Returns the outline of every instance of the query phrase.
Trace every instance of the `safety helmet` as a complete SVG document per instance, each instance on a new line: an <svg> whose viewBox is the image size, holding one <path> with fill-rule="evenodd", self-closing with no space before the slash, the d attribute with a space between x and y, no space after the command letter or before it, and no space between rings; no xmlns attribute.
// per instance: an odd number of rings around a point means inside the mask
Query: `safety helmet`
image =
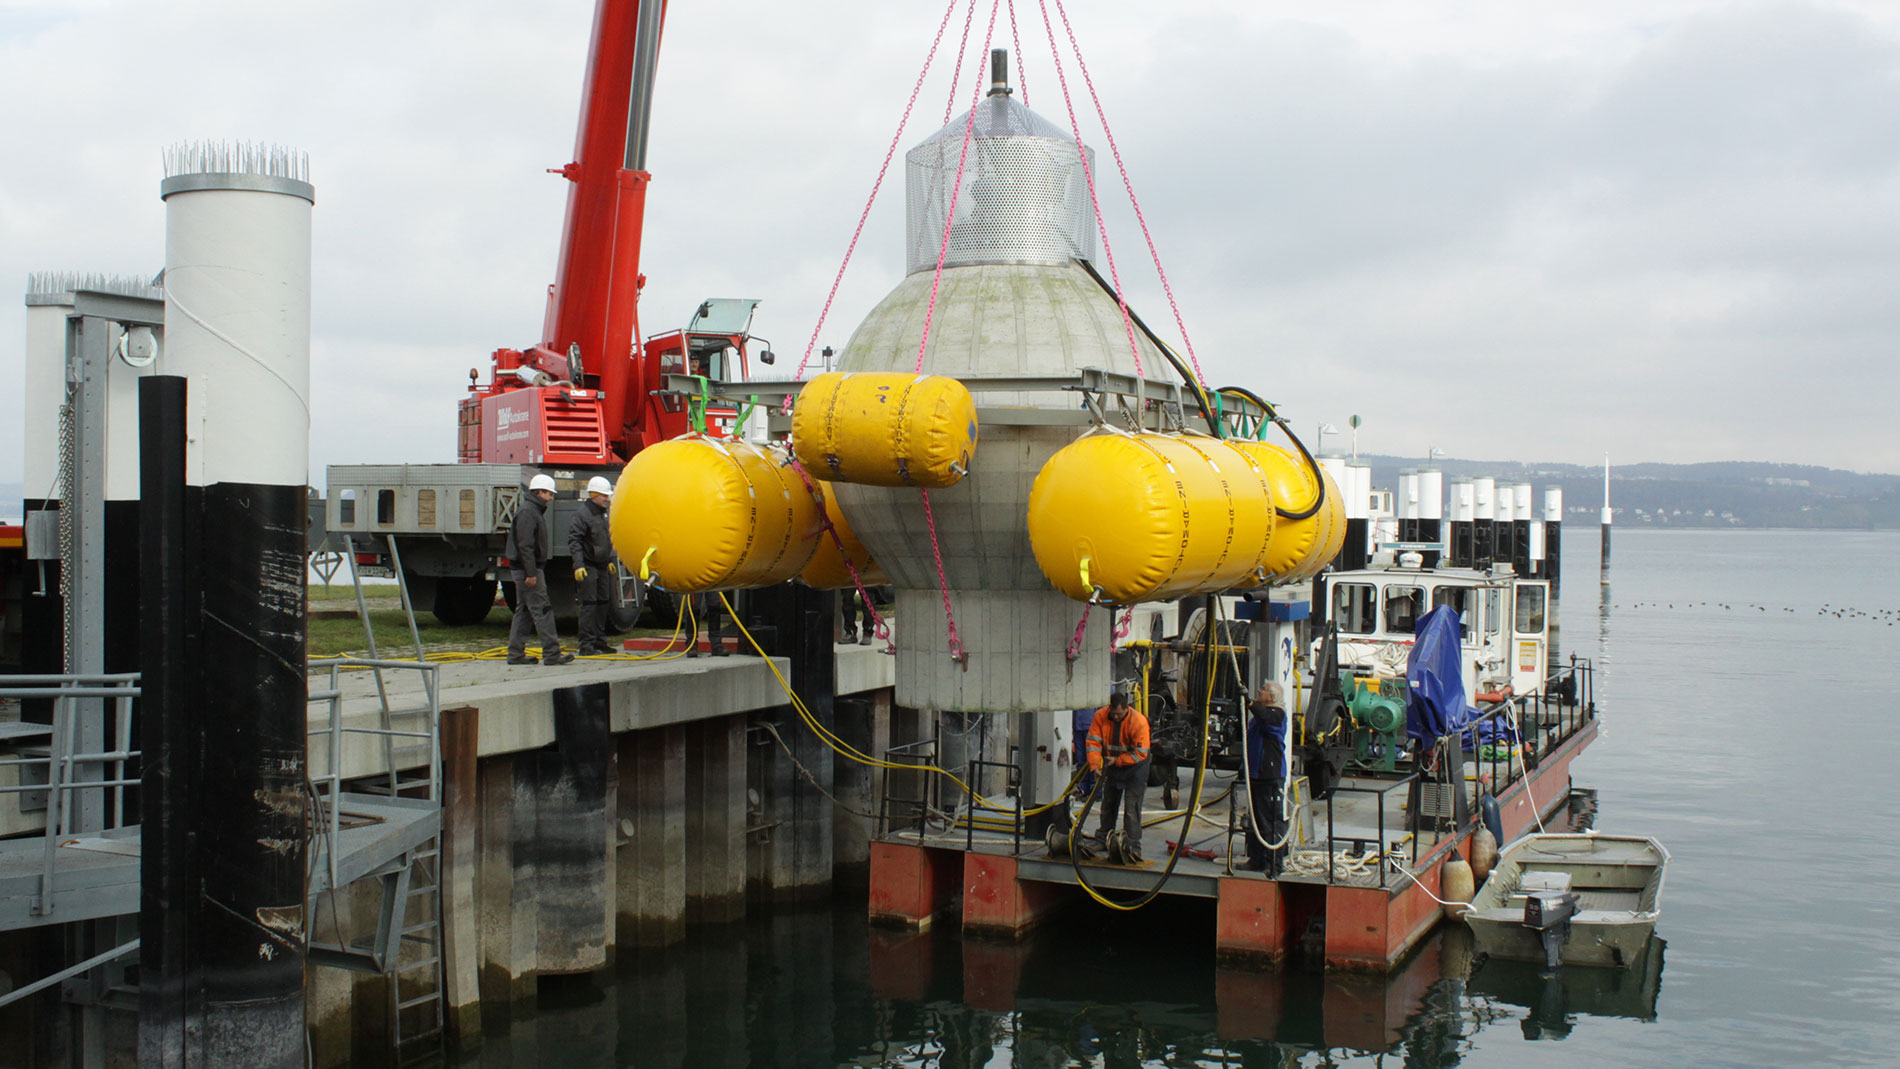
<svg viewBox="0 0 1900 1069"><path fill-rule="evenodd" d="M529 491L546 491L553 492L557 489L553 478L546 474L536 474L531 479L528 485Z"/></svg>
<svg viewBox="0 0 1900 1069"><path fill-rule="evenodd" d="M590 496L594 494L598 494L612 496L612 486L604 476L594 476L587 483L583 496Z"/></svg>

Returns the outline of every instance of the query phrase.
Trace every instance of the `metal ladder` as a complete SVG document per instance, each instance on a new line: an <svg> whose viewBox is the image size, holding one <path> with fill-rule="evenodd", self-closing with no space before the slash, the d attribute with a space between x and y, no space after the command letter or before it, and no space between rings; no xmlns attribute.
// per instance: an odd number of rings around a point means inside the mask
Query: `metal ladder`
<svg viewBox="0 0 1900 1069"><path fill-rule="evenodd" d="M384 735L383 744L387 781L381 784L363 784L363 792L395 796L409 790L425 788L429 782L425 774L415 775L415 749L427 747L419 743L398 743L394 736ZM392 708L380 667L374 671L380 707L380 726L386 731L414 730L417 725L411 721L427 717L436 695L428 695L428 706L399 709ZM407 588L399 547L395 539L387 539L398 593L417 662L427 658L420 639L413 602ZM364 630L369 660L380 659L376 640L353 551L346 551L360 619ZM434 677L425 676L425 688L434 686ZM412 772L405 777L401 770L402 765L411 765Z"/></svg>
<svg viewBox="0 0 1900 1069"><path fill-rule="evenodd" d="M387 975L391 1050L400 1066L431 1058L439 1052L446 1034L441 881L441 839L432 837L374 875L383 883L376 938L369 946L309 943L310 959L322 964ZM438 698L436 674L424 671L425 704L414 708L392 709L382 667L374 667L385 774L355 784L357 792L391 797L419 793L440 804L440 789L433 746L429 741L398 740L397 732L434 731ZM352 545L341 555L348 563L370 662L381 660ZM396 543L389 542L400 599L418 662L426 660ZM334 794L322 800L333 806L339 803Z"/></svg>
<svg viewBox="0 0 1900 1069"><path fill-rule="evenodd" d="M445 1031L443 953L441 914L441 840L433 839L411 854L407 882L398 911L399 935L390 972L389 996L392 1043L400 1065L436 1052ZM413 993L405 995L405 985Z"/></svg>

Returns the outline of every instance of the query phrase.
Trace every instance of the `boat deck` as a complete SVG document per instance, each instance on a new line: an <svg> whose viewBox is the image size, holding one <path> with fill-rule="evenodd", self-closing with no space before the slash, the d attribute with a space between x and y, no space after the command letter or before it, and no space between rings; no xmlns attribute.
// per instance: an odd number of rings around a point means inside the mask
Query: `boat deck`
<svg viewBox="0 0 1900 1069"><path fill-rule="evenodd" d="M1402 786L1379 793L1391 783L1349 777L1331 803L1332 869L1328 870L1328 805L1325 801L1300 803L1292 821L1295 833L1281 882L1381 886L1379 867L1360 856L1378 853L1382 841L1390 854L1410 868L1415 840L1420 861L1456 835L1450 831L1427 830L1416 833L1407 830L1406 790ZM1212 859L1184 853L1167 879L1166 894L1217 898L1219 880L1232 877L1266 880L1265 874L1245 870L1245 841L1239 829L1246 817L1245 804L1229 791L1232 777L1210 777L1203 787L1203 804L1187 840L1191 849L1212 853ZM1053 857L1039 838L1013 836L1006 828L1014 813L986 812L975 831L962 826L896 830L883 837L889 841L942 849L1017 856L1021 879L1078 885L1076 868L1067 857ZM1115 865L1101 859L1079 862L1090 885L1140 893L1151 889L1166 869L1171 843L1179 838L1185 810L1161 808L1162 788L1151 787L1144 803L1143 861L1136 865ZM1388 870L1384 882L1387 887L1406 883L1405 877ZM1098 815L1091 811L1084 832L1094 832ZM1002 822L1003 830L982 827L989 819Z"/></svg>

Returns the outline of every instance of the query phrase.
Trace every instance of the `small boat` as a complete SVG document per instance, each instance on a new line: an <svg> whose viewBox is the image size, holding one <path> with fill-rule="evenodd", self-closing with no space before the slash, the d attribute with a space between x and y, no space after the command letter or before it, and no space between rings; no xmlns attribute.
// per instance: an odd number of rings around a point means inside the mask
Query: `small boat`
<svg viewBox="0 0 1900 1069"><path fill-rule="evenodd" d="M1479 953L1502 959L1542 962L1547 967L1568 964L1624 968L1639 958L1657 922L1668 852L1656 841L1646 837L1587 834L1531 834L1505 848L1496 867L1463 916L1473 929Z"/></svg>

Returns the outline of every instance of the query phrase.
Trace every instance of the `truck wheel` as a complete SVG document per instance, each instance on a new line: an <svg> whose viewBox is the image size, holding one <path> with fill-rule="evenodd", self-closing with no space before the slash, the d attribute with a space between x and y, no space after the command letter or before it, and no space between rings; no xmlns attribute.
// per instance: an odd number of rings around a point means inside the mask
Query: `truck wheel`
<svg viewBox="0 0 1900 1069"><path fill-rule="evenodd" d="M496 581L483 578L442 578L437 581L433 609L435 617L444 624L452 626L467 626L482 623L489 614L494 604L496 589Z"/></svg>
<svg viewBox="0 0 1900 1069"><path fill-rule="evenodd" d="M650 614L649 626L671 629L676 625L679 609L673 596L665 591L648 588L645 593L645 606Z"/></svg>
<svg viewBox="0 0 1900 1069"><path fill-rule="evenodd" d="M517 610L517 593L515 583L508 580L500 580L500 586L504 603L511 614Z"/></svg>
<svg viewBox="0 0 1900 1069"><path fill-rule="evenodd" d="M623 634L637 625L644 611L647 595L646 585L635 578L613 584L618 588L618 600L610 606L605 629L612 634Z"/></svg>

